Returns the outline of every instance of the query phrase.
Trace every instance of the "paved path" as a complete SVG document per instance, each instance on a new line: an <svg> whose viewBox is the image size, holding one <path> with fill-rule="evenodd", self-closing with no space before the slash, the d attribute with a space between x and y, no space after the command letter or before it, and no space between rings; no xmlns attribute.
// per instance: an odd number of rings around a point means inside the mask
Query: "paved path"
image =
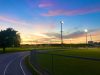
<svg viewBox="0 0 100 75"><path fill-rule="evenodd" d="M29 52L18 52L16 53L10 53L4 54L0 54L0 75L33 75L31 73L26 67L24 63L24 59L28 54L29 56Z"/></svg>

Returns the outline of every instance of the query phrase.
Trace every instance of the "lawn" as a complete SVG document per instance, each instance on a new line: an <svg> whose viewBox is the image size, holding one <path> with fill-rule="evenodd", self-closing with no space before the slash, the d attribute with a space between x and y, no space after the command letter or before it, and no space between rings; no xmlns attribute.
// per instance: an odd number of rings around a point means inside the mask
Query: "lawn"
<svg viewBox="0 0 100 75"><path fill-rule="evenodd" d="M18 52L25 51L29 51L35 49L32 47L15 47L13 48L6 48L6 53L11 52ZM0 52L2 52L2 48L0 48Z"/></svg>
<svg viewBox="0 0 100 75"><path fill-rule="evenodd" d="M100 61L89 60L74 58L70 58L61 56L53 55L54 56L50 55L48 55L51 54L59 54L69 56L71 55L72 56L88 57L96 58L100 58L100 49L98 48L95 48L91 49L62 49L66 51L57 51L47 52L50 53L48 54L41 54L42 53L38 54L37 55L37 60L39 65L40 63L41 68L47 71L52 75L100 75L100 70L99 72L100 68ZM53 60L52 58L53 57Z"/></svg>
<svg viewBox="0 0 100 75"><path fill-rule="evenodd" d="M54 52L55 51L51 52L48 53L54 54L58 54L70 56L74 56L87 57L96 58L100 58L100 48L90 48L86 49L84 48L82 49L64 49L64 51L56 51Z"/></svg>
<svg viewBox="0 0 100 75"><path fill-rule="evenodd" d="M11 52L16 52L25 51L38 50L49 50L47 51L51 50L49 51L54 50L58 50L58 47L47 47L49 46L42 47L36 46L38 47L32 46L25 46L23 47L12 47L6 48L6 53ZM1 47L0 50L1 53L3 51Z"/></svg>

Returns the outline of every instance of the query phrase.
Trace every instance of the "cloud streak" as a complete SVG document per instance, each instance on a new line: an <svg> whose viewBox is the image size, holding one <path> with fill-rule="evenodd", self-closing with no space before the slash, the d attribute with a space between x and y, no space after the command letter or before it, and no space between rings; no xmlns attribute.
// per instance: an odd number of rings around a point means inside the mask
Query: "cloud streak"
<svg viewBox="0 0 100 75"><path fill-rule="evenodd" d="M79 37L84 36L85 33L81 31L78 31L71 33L67 35L66 34L64 35L63 36L64 39L76 38ZM61 34L57 33L46 33L46 35L55 37L56 38L60 38Z"/></svg>
<svg viewBox="0 0 100 75"><path fill-rule="evenodd" d="M0 21L8 22L8 23L20 25L27 25L29 24L25 22L17 19L8 17L2 16L0 16Z"/></svg>
<svg viewBox="0 0 100 75"><path fill-rule="evenodd" d="M57 16L62 15L67 16L80 15L91 13L100 12L100 7L96 7L92 8L88 8L80 9L66 10L62 9L54 10L50 10L46 13L43 13L40 15L45 16Z"/></svg>
<svg viewBox="0 0 100 75"><path fill-rule="evenodd" d="M38 6L38 7L43 8L45 8L50 7L55 5L52 3L40 3Z"/></svg>
<svg viewBox="0 0 100 75"><path fill-rule="evenodd" d="M37 0L39 1L35 0L34 1L32 0L28 0L29 5L33 8L33 7L37 7L38 10L38 8L46 11L48 11L43 13L44 12L40 12L40 15L43 16L63 16L61 15L66 16L68 16L81 15L87 14L91 13L100 12L100 7L99 3L93 4L95 5L89 4L87 4L83 2L83 4L86 4L86 6L82 7L84 6L80 6L80 2L76 3L77 2L73 3L70 1L69 0L66 4L64 0L60 1L62 2L58 1L57 3L57 0ZM48 9L43 9L43 8L47 8ZM76 7L73 7L74 6Z"/></svg>
<svg viewBox="0 0 100 75"><path fill-rule="evenodd" d="M49 0L39 0L39 4L37 5L41 8L44 8L51 7L55 5L55 1Z"/></svg>

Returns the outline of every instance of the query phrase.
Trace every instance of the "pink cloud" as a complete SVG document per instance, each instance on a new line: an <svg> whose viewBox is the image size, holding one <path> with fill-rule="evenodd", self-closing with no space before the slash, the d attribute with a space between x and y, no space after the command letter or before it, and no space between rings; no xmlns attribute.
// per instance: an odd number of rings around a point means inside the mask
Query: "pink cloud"
<svg viewBox="0 0 100 75"><path fill-rule="evenodd" d="M38 7L43 8L52 7L56 5L56 2L51 0L40 0L38 6Z"/></svg>
<svg viewBox="0 0 100 75"><path fill-rule="evenodd" d="M65 12L62 10L52 10L54 11L51 10L47 13L40 14L43 16L55 16L63 14Z"/></svg>
<svg viewBox="0 0 100 75"><path fill-rule="evenodd" d="M8 23L21 25L27 25L27 23L23 21L15 19L15 18L6 17L4 16L0 16L0 21L8 22Z"/></svg>
<svg viewBox="0 0 100 75"><path fill-rule="evenodd" d="M96 31L90 34L92 34L92 36L96 36L100 35L100 30L99 30L97 31Z"/></svg>
<svg viewBox="0 0 100 75"><path fill-rule="evenodd" d="M43 13L40 15L45 16L54 16L63 15L67 16L78 15L88 14L89 13L100 12L100 7L96 7L98 8L91 8L81 9L67 10L61 10L63 9L57 10L51 10L46 13Z"/></svg>
<svg viewBox="0 0 100 75"><path fill-rule="evenodd" d="M38 7L43 8L53 6L55 5L52 3L47 2L49 3L40 3L38 6Z"/></svg>
<svg viewBox="0 0 100 75"><path fill-rule="evenodd" d="M3 21L9 22L12 23L18 23L15 19L7 18L9 17L0 16L0 20Z"/></svg>
<svg viewBox="0 0 100 75"><path fill-rule="evenodd" d="M32 8L35 7L43 8L50 7L55 5L55 3L50 1L51 0L40 0L36 3L32 0L27 0L28 5Z"/></svg>

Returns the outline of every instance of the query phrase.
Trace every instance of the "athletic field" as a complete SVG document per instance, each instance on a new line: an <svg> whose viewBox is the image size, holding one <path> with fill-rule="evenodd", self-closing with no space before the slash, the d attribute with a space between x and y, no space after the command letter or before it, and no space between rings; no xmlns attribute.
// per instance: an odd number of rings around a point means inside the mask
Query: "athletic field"
<svg viewBox="0 0 100 75"><path fill-rule="evenodd" d="M76 48L70 49L66 49L68 48L60 49L62 48L58 49L58 52L57 49L54 49L54 51L52 50L47 52L47 51L37 53L37 56L36 56L38 63L41 67L44 70L53 75L100 75L100 48L80 48L74 49Z"/></svg>

